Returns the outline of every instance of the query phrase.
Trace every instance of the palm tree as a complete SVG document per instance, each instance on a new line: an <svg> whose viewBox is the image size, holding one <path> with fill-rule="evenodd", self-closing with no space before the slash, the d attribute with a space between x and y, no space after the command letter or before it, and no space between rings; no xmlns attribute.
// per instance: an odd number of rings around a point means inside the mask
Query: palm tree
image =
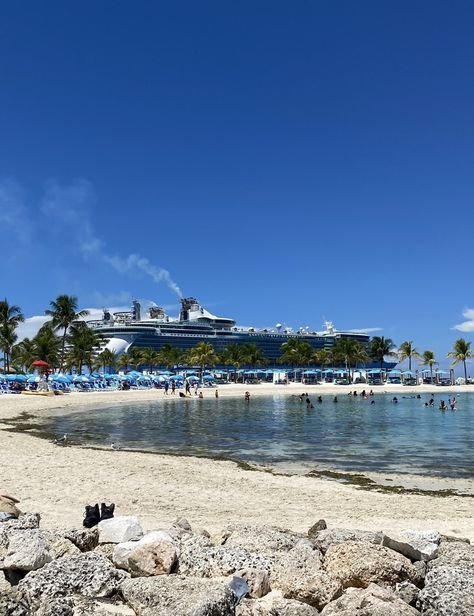
<svg viewBox="0 0 474 616"><path fill-rule="evenodd" d="M36 347L34 339L25 338L13 347L12 352L12 360L16 365L21 366L23 370L28 371L30 368L32 363L38 358L36 354Z"/></svg>
<svg viewBox="0 0 474 616"><path fill-rule="evenodd" d="M435 359L435 355L433 351L429 350L425 350L421 358L422 360L422 365L429 366L430 368L430 378L431 384L433 381L433 366L437 363Z"/></svg>
<svg viewBox="0 0 474 616"><path fill-rule="evenodd" d="M333 357L344 362L345 368L349 375L349 380L351 380L351 366L356 367L357 363L364 363L367 359L367 352L363 345L354 339L346 338L341 338L337 340L332 349L332 353Z"/></svg>
<svg viewBox="0 0 474 616"><path fill-rule="evenodd" d="M265 362L261 349L257 347L257 345L253 343L247 343L240 346L240 355L242 363L250 368L254 368L263 365Z"/></svg>
<svg viewBox="0 0 474 616"><path fill-rule="evenodd" d="M400 346L398 350L398 357L400 362L404 362L407 358L409 361L409 370L411 373L412 365L412 359L416 359L420 358L420 355L416 348L413 345L413 341L404 341Z"/></svg>
<svg viewBox="0 0 474 616"><path fill-rule="evenodd" d="M135 370L139 370L140 366L144 363L143 360L142 349L138 347L132 347L128 353L128 359L129 363Z"/></svg>
<svg viewBox="0 0 474 616"><path fill-rule="evenodd" d="M224 349L220 355L220 363L221 363L228 367L233 367L236 371L236 380L237 378L237 373L240 369L243 363L245 358L243 357L242 348L243 345L231 344Z"/></svg>
<svg viewBox="0 0 474 616"><path fill-rule="evenodd" d="M371 339L369 350L369 355L371 358L380 362L380 369L383 370L383 365L384 357L388 355L388 356L393 355L395 351L395 347L393 341L389 338L376 336Z"/></svg>
<svg viewBox="0 0 474 616"><path fill-rule="evenodd" d="M46 361L53 369L58 366L60 351L60 341L54 332L53 327L51 322L47 322L42 326L33 340L34 346L34 359Z"/></svg>
<svg viewBox="0 0 474 616"><path fill-rule="evenodd" d="M189 365L198 365L200 369L200 380L202 381L203 372L206 367L214 367L218 362L219 358L211 344L203 342L200 342L193 348L189 350L187 360Z"/></svg>
<svg viewBox="0 0 474 616"><path fill-rule="evenodd" d="M55 330L63 329L60 366L61 372L63 368L65 346L67 333L70 326L79 319L88 315L89 314L87 310L78 311L77 308L78 301L76 296L60 295L54 300L50 302L51 308L46 310L45 314L52 317L52 323Z"/></svg>
<svg viewBox="0 0 474 616"><path fill-rule="evenodd" d="M69 348L68 355L68 362L69 366L75 366L79 375L82 371L82 367L85 363L90 372L92 372L95 355L103 338L99 335L83 321L76 321L71 324L68 337Z"/></svg>
<svg viewBox="0 0 474 616"><path fill-rule="evenodd" d="M332 350L327 348L323 348L318 350L314 351L313 356L313 361L318 365L320 365L321 369L321 378L322 378L325 365L326 366L330 366L334 361Z"/></svg>
<svg viewBox="0 0 474 616"><path fill-rule="evenodd" d="M129 357L127 353L122 353L119 357L117 362L117 366L120 370L120 368L125 368L125 370L127 370L130 363L130 361Z"/></svg>
<svg viewBox="0 0 474 616"><path fill-rule="evenodd" d="M170 369L177 365L181 362L183 356L183 352L179 349L168 344L161 347L157 354L156 360L156 365L160 365L164 366L168 369Z"/></svg>
<svg viewBox="0 0 474 616"><path fill-rule="evenodd" d="M288 340L288 341L282 344L282 354L279 359L280 363L284 364L288 364L292 366L294 371L294 379L296 383L296 367L310 364L314 355L314 351L310 344L295 337Z"/></svg>
<svg viewBox="0 0 474 616"><path fill-rule="evenodd" d="M0 301L0 348L4 354L4 371L8 371L10 358L13 346L17 340L16 329L20 323L24 321L24 316L19 306L9 304L8 300L6 298Z"/></svg>
<svg viewBox="0 0 474 616"><path fill-rule="evenodd" d="M152 372L153 368L158 362L157 352L151 348L142 348L141 351L141 355L142 365L147 366Z"/></svg>
<svg viewBox="0 0 474 616"><path fill-rule="evenodd" d="M112 368L114 368L117 362L117 358L115 353L109 349L105 348L97 357L97 367L103 368L105 373L108 369L110 372Z"/></svg>
<svg viewBox="0 0 474 616"><path fill-rule="evenodd" d="M452 364L455 365L461 362L463 363L465 379L466 385L468 380L467 376L467 372L466 361L472 357L473 353L471 349L471 342L467 341L461 337L460 339L456 340L452 351L446 355L453 360Z"/></svg>

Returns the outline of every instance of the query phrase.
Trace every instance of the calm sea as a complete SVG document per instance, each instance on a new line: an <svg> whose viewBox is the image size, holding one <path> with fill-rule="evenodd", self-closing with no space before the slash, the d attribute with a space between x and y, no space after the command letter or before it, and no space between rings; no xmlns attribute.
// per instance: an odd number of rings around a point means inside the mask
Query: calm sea
<svg viewBox="0 0 474 616"><path fill-rule="evenodd" d="M373 471L391 473L402 473L472 479L474 471L474 394L458 394L457 412L440 412L437 407L440 399L448 400L450 394L436 392L434 409L423 406L429 395L419 399L398 395L398 405L391 402L392 394L378 395L368 400L339 394L337 405L331 396L323 396L323 404L317 404L315 393L310 395L315 409L309 409L295 396L253 397L249 404L240 399L216 398L167 400L159 390L156 402L106 406L63 416L45 418L41 424L43 431L58 435L68 433L71 441L79 444L109 446L113 442L125 449L137 449L158 452L226 458L277 467L286 465L308 469L332 469L355 472Z"/></svg>

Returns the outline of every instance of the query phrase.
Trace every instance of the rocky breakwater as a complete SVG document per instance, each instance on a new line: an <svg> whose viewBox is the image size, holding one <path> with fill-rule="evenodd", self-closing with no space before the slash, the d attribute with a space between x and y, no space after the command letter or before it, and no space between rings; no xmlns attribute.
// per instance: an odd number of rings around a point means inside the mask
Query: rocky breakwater
<svg viewBox="0 0 474 616"><path fill-rule="evenodd" d="M435 531L420 532L408 530L398 534L330 528L321 520L305 534L268 526L233 525L214 536L203 530L193 530L186 520L180 519L172 527L144 533L137 518L123 516L104 521L91 530L42 531L39 514L23 514L18 519L0 522L0 616L316 616L414 616L418 614L446 616L474 616L474 548L465 540L442 536Z"/></svg>

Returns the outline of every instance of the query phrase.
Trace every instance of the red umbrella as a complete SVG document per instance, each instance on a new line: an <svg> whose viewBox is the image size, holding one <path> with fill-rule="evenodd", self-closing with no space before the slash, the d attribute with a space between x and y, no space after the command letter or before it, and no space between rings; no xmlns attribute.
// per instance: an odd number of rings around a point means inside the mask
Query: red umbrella
<svg viewBox="0 0 474 616"><path fill-rule="evenodd" d="M46 362L42 360L36 360L36 361L32 363L32 367L38 367L49 368L49 364Z"/></svg>

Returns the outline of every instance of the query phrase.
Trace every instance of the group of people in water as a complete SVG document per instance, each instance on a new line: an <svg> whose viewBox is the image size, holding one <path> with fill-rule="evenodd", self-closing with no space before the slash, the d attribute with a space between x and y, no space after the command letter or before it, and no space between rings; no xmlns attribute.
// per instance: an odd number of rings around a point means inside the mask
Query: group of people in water
<svg viewBox="0 0 474 616"><path fill-rule="evenodd" d="M441 399L439 406L439 410L444 411L448 410L449 408L453 411L456 411L457 400L453 394L453 397L448 399L448 405L446 405L445 401ZM371 389L367 394L365 388L359 395L356 390L348 392L347 396L359 396L365 400L367 400L375 395ZM308 393L301 393L299 397L300 402L305 402L308 409L313 409L314 407ZM430 400L424 403L424 407L434 407L435 403L434 396L432 393ZM421 394L410 396L403 396L403 398L412 398L421 399ZM320 394L317 398L317 403L322 405L323 399ZM391 401L392 403L397 404L398 402L398 397L394 396ZM250 396L249 392L245 392L245 400L248 401ZM338 403L338 399L335 395L332 403ZM375 400L372 399L370 404L375 404Z"/></svg>

